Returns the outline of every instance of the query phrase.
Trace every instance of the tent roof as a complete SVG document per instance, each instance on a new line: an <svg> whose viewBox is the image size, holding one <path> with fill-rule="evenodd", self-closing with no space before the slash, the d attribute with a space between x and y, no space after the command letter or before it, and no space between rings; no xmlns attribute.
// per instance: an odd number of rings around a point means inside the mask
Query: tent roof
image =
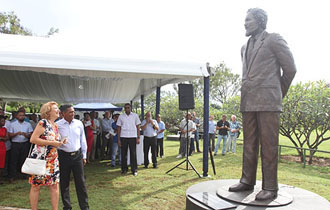
<svg viewBox="0 0 330 210"><path fill-rule="evenodd" d="M72 46L67 46L59 40L50 38L0 34L0 99L9 100L43 101L54 100L61 102L73 103L86 102L105 102L120 103L129 101L139 99L140 95L147 95L154 91L157 86L162 86L167 84L196 79L203 76L208 76L205 64L200 63L186 62L151 60L143 60L124 58L111 58L104 55L97 57L76 52L65 52Z"/></svg>
<svg viewBox="0 0 330 210"><path fill-rule="evenodd" d="M114 104L108 103L80 103L75 105L74 106L75 110L82 111L106 111L110 110L117 111L122 111L122 107L118 107L113 105Z"/></svg>

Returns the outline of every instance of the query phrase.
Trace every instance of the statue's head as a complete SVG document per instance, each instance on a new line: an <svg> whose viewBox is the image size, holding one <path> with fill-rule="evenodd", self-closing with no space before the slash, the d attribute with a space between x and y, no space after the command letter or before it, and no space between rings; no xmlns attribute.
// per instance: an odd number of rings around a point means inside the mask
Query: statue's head
<svg viewBox="0 0 330 210"><path fill-rule="evenodd" d="M266 29L267 22L268 16L267 18L267 13L263 10L259 8L252 8L247 11L247 15L245 20L245 24L244 24L246 31L246 36L253 36Z"/></svg>

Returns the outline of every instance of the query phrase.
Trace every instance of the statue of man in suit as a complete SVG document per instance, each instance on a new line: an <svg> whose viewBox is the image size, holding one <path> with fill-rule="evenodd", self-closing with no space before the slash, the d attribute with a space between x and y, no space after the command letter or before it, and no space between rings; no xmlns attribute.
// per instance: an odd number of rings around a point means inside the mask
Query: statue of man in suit
<svg viewBox="0 0 330 210"><path fill-rule="evenodd" d="M259 142L261 146L262 178L262 190L256 196L255 200L269 200L277 198L278 185L277 176L279 128L280 122L280 113L282 110L282 99L286 94L295 75L296 71L294 60L285 40L278 34L266 32L267 15L264 10L257 8L253 8L248 10L244 25L246 30L246 36L250 37L246 45L243 47L241 52L243 64L243 69L241 95L241 103L240 107L243 118L243 128L244 142L242 175L239 183L230 187L228 191L235 192L249 190L253 190L256 180L256 174L259 151Z"/></svg>

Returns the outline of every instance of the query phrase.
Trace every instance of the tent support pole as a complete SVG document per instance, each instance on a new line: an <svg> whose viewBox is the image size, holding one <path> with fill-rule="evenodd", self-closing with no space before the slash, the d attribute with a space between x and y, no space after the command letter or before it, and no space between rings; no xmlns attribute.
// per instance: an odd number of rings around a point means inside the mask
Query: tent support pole
<svg viewBox="0 0 330 210"><path fill-rule="evenodd" d="M144 118L144 95L141 95L141 118L140 116L141 120L142 122Z"/></svg>
<svg viewBox="0 0 330 210"><path fill-rule="evenodd" d="M208 76L209 77L204 77L204 105L203 130L203 177L208 177L208 161L209 143L209 137L208 133L209 129L209 120L209 89L210 77ZM210 68L207 64L208 71L210 72L209 69Z"/></svg>
<svg viewBox="0 0 330 210"><path fill-rule="evenodd" d="M157 115L160 114L160 99L161 101L160 96L160 88L162 87L157 87L156 92L156 114L155 119Z"/></svg>

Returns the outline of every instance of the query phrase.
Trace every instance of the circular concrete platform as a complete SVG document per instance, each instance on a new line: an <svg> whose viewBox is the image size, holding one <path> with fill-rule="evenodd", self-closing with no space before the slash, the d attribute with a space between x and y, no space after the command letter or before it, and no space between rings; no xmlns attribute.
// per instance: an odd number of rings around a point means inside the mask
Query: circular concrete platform
<svg viewBox="0 0 330 210"><path fill-rule="evenodd" d="M255 198L257 193L262 190L262 185L261 181L257 181L256 186L255 184L254 190L249 191L237 192L229 192L228 190L231 185L223 185L218 188L216 194L221 198L228 201L235 202L239 204L254 206L273 207L284 206L289 204L293 202L293 197L291 194L287 193L287 189L293 187L286 185L280 184L279 187L278 195L276 199L269 201L256 201Z"/></svg>
<svg viewBox="0 0 330 210"><path fill-rule="evenodd" d="M280 185L280 189L285 193L293 197L293 201L287 205L283 206L273 207L249 206L231 201L229 202L232 204L237 205L236 210L326 210L330 209L330 202L324 198L312 192L299 188L291 186L285 185ZM218 189L223 189L239 182L239 180L214 180L210 181L207 181L196 184L188 188L186 192L186 210L200 210L211 209L196 201L191 198L187 196L188 194L200 192L207 192L216 196L221 199L217 194Z"/></svg>

